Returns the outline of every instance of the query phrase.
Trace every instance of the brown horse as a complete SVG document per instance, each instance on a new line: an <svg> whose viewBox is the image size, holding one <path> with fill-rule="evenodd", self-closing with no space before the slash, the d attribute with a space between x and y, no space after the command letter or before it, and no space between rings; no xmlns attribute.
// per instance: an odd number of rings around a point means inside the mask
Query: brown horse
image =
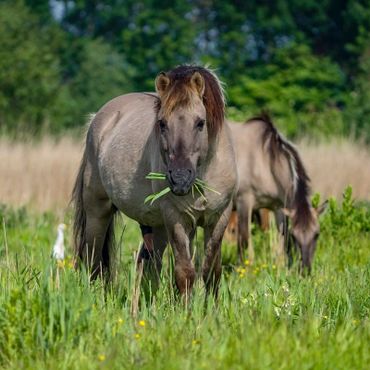
<svg viewBox="0 0 370 370"><path fill-rule="evenodd" d="M93 278L108 271L111 263L111 244L113 235L114 215L117 209L141 224L151 227L154 237L154 258L144 265L149 270L155 268L160 273L163 251L169 241L173 249L175 260L175 280L180 293L188 294L192 287L195 277L191 248L196 226L201 225L205 231L205 257L203 267L203 276L207 289L217 288L221 272L220 247L231 210L231 205L236 186L237 173L230 129L224 122L224 98L220 82L210 70L195 66L180 66L166 73L162 72L157 77L155 83L157 93L134 93L120 96L110 101L100 109L91 121L87 134L85 150L73 193L75 212L74 232L76 257L90 267ZM196 178L200 178L222 195L204 189L204 196L190 191ZM151 205L143 203L148 194L162 190L168 185L171 191ZM146 180L146 175L151 172L161 172L166 174L166 181Z"/></svg>
<svg viewBox="0 0 370 370"><path fill-rule="evenodd" d="M312 208L310 201L310 193L309 178L299 154L293 145L281 136L268 116L264 116L251 119L244 124L231 124L235 146L239 179L239 188L234 201L238 216L238 246L240 259L244 260L244 250L249 247L249 259L254 260L254 252L251 237L251 224L252 212L261 208L265 208L275 211L282 209L284 214L291 219L291 235L295 245L301 254L301 267L310 271L319 233L318 217L325 208L326 202L316 209ZM284 235L290 264L291 262L292 250L288 241L287 222L279 213L279 229Z"/></svg>

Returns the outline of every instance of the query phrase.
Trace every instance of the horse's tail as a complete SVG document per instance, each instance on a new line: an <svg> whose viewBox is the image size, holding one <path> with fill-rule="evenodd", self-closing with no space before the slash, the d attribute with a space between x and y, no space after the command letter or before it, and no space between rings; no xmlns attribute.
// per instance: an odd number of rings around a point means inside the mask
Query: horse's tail
<svg viewBox="0 0 370 370"><path fill-rule="evenodd" d="M111 256L114 246L114 225L115 219L114 215L117 210L113 205L112 208L112 212L106 232L102 249L102 257L100 262L100 266L92 266L93 254L93 247L89 250L88 250L86 230L86 221L87 217L84 202L84 198L83 194L84 190L84 175L87 164L87 157L86 148L85 148L80 166L72 193L72 197L71 202L73 206L74 210L73 237L74 241L74 261L76 269L82 262L86 263L88 268L92 268L91 274L92 278L97 277L100 273L104 273L105 278L109 279L110 275L111 265L112 260Z"/></svg>
<svg viewBox="0 0 370 370"><path fill-rule="evenodd" d="M72 197L71 202L74 208L73 238L74 244L74 253L75 267L83 260L84 253L84 249L86 248L86 212L84 206L83 196L84 180L84 172L86 167L87 161L87 157L86 148L85 148L82 159L72 193Z"/></svg>

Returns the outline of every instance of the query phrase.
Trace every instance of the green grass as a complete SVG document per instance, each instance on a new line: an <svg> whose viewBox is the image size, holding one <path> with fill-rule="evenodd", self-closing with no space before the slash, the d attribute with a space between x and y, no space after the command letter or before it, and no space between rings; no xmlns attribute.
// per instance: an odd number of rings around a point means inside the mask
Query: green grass
<svg viewBox="0 0 370 370"><path fill-rule="evenodd" d="M1 217L4 221L0 237L0 367L6 369L277 369L367 369L370 362L370 326L369 321L370 299L370 246L369 213L354 207L347 208L333 203L322 221L322 233L315 258L313 276L303 279L293 271L275 268L268 248L274 231L264 234L255 229L256 266L245 266L245 272L237 269L235 245L223 245L224 270L218 302L209 299L206 306L204 288L200 279L196 284L190 307L185 308L173 289L169 254L165 256L166 266L159 291L151 304L142 300L137 317L133 318L130 313L134 275L133 254L140 242L138 227L131 221L125 220L126 228L121 239L122 222L117 232L117 239L124 242L117 252L116 272L112 288L104 290L100 281L90 284L84 272L75 272L68 263L59 267L49 258L59 220L52 214L36 215L24 209L18 210L1 209ZM200 232L197 244L199 250L202 237Z"/></svg>

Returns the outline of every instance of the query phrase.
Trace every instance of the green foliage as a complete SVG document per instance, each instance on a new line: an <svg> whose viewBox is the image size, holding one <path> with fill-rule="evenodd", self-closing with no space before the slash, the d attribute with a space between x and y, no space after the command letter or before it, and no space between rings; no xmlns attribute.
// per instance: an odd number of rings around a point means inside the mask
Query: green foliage
<svg viewBox="0 0 370 370"><path fill-rule="evenodd" d="M202 1L114 0L109 2L78 0L67 1L27 0L4 1L0 4L0 123L3 131L20 132L19 128L33 132L45 128L57 132L83 126L87 114L97 110L111 97L131 91L153 91L156 73L182 63L210 63L227 85L230 118L244 120L264 109L271 112L282 130L290 137L309 135L316 137L348 134L370 140L368 92L369 70L370 0L333 1L299 0L279 0L272 3L253 1Z"/></svg>
<svg viewBox="0 0 370 370"><path fill-rule="evenodd" d="M53 27L44 27L39 21L21 1L4 1L0 5L0 125L14 125L18 129L20 124L24 127L37 128L48 120L50 107L54 102L60 82L59 74L60 70L59 61L52 46L53 41L58 38L58 32L54 32Z"/></svg>
<svg viewBox="0 0 370 370"><path fill-rule="evenodd" d="M122 40L120 47L130 63L136 67L136 75L134 79L136 86L139 90L147 90L152 91L154 87L154 78L160 71L172 68L176 65L181 64L194 62L194 43L196 35L195 30L195 26L187 15L192 11L191 4L185 1L144 1L136 3L136 8L130 20L130 26L123 29L121 34Z"/></svg>
<svg viewBox="0 0 370 370"><path fill-rule="evenodd" d="M370 77L370 44L368 40L367 48L364 52L360 59L358 69L359 67L359 73L355 81L353 90L350 94L348 108L346 112L346 119L348 122L348 132L354 136L363 140L370 141Z"/></svg>
<svg viewBox="0 0 370 370"><path fill-rule="evenodd" d="M96 112L104 103L113 98L122 94L133 91L132 78L133 72L133 68L125 62L121 55L108 44L103 43L102 40L87 40L81 46L82 49L78 51L80 56L79 67L76 73L61 89L58 96L57 103L52 111L53 117L51 124L52 129L56 131L61 128L72 128L82 124L86 121L86 114Z"/></svg>
<svg viewBox="0 0 370 370"><path fill-rule="evenodd" d="M336 237L343 235L351 236L360 233L370 233L370 209L364 206L356 206L354 199L352 197L352 187L348 185L343 194L343 202L339 205L336 199L332 198L329 201L329 208L327 212L327 216L325 218L324 226Z"/></svg>
<svg viewBox="0 0 370 370"><path fill-rule="evenodd" d="M334 133L343 133L343 125L341 121L341 115L336 107L341 101L341 93L344 88L344 79L339 67L326 58L315 57L306 45L292 44L277 51L269 64L249 70L249 74L240 78L238 85L229 88L230 101L241 111L245 110L247 118L254 111L266 110L270 112L279 120L281 126L290 137L309 133L314 134L328 135Z"/></svg>

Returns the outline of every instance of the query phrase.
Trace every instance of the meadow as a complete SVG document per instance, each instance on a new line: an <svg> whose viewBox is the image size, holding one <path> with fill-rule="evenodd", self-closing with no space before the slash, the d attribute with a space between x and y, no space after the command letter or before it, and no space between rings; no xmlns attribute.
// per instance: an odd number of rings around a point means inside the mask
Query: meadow
<svg viewBox="0 0 370 370"><path fill-rule="evenodd" d="M313 187L325 196L332 195L328 209L321 219L321 232L311 277L302 278L294 268L289 270L276 264L270 250L277 241L276 231L261 232L257 227L253 229L257 259L252 267L247 259L241 266L237 263L235 242L223 242L223 275L218 299L206 298L201 278L197 280L191 302L187 308L178 297L173 284L171 251L167 251L160 289L149 302L142 294L136 316L131 313L137 297L134 257L141 241L137 225L123 216L118 218L116 262L111 286L104 287L101 281L90 282L86 271L76 272L72 267L71 231L69 226L66 237L67 260L58 263L50 258L58 223L62 221L71 226L71 210L67 208L69 191L79 159L81 145L67 139L57 142L47 139L38 144L15 144L2 142L0 153L1 198L0 271L0 368L9 369L312 369L367 369L370 362L370 293L370 210L366 202L361 203L353 199L369 200L369 174L359 168L369 159L369 153L364 147L348 142L314 146L303 142L299 145L313 180ZM202 232L198 230L195 249L202 256ZM315 155L320 155L324 169L317 166ZM336 173L335 181L328 177L329 169ZM342 195L343 189L350 181L353 186Z"/></svg>

